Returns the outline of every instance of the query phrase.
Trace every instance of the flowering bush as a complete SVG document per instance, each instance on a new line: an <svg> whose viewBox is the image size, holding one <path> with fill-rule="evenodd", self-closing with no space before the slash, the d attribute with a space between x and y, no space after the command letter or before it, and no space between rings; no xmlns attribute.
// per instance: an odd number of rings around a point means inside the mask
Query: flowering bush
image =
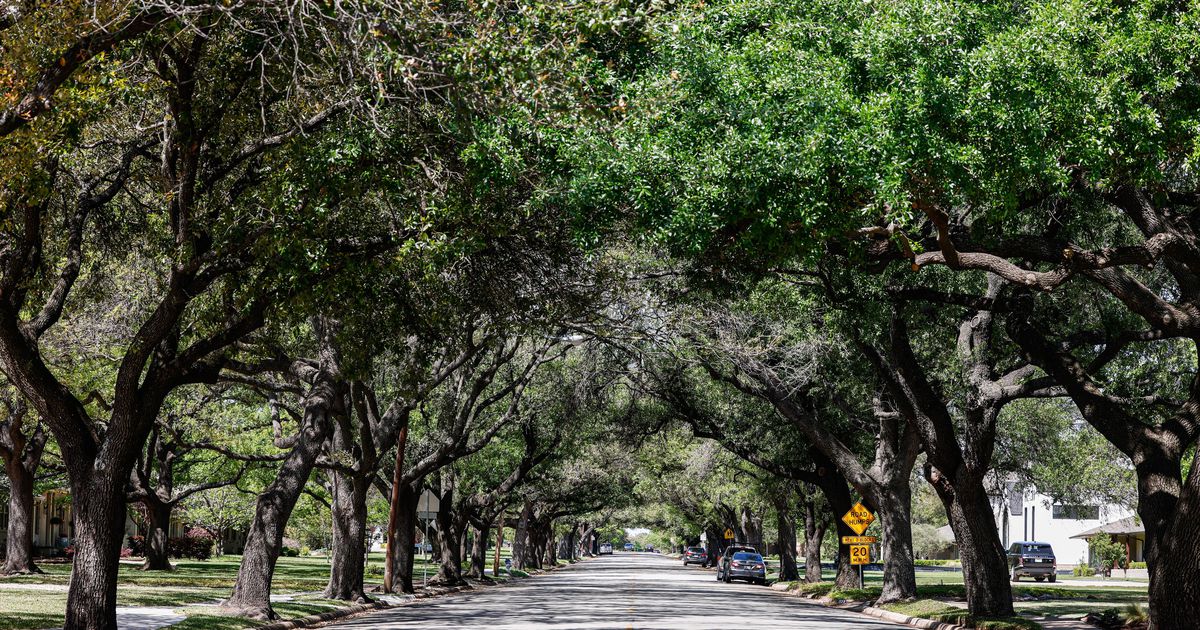
<svg viewBox="0 0 1200 630"><path fill-rule="evenodd" d="M211 557L214 545L214 538L208 531L201 528L192 528L182 537L173 537L168 539L168 556L175 558L190 558L200 560L206 560ZM129 547L130 555L144 557L146 552L145 536L129 536Z"/></svg>

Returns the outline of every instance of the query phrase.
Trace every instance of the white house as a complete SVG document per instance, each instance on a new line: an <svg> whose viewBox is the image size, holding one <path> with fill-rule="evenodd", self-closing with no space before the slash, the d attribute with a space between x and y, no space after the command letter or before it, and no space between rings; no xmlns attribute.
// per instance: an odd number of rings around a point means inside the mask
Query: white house
<svg viewBox="0 0 1200 630"><path fill-rule="evenodd" d="M1037 541L1049 543L1053 547L1059 566L1072 566L1089 562L1090 556L1087 538L1118 522L1126 523L1135 521L1133 512L1127 507L1115 504L1083 505L1055 503L1051 498L1032 489L1022 490L1009 483L1007 499L1002 496L993 498L993 506L1002 543L1006 549L1015 541ZM1129 536L1129 556L1131 561L1143 561L1144 548L1135 536Z"/></svg>

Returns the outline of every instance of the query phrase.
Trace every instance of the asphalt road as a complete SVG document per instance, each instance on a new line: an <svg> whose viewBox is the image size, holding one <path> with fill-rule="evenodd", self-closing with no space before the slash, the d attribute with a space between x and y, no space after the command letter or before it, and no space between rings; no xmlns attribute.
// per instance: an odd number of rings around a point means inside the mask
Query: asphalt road
<svg viewBox="0 0 1200 630"><path fill-rule="evenodd" d="M890 629L903 627L852 612L830 609L794 596L783 595L768 588L737 582L730 584L716 582L714 572L682 566L681 562L655 554L620 553L595 559L506 586L432 599L363 616L328 627L359 630L416 628L429 629L485 628L489 630L537 629L542 630L608 629L619 630L681 630L751 628L758 630L803 629L841 630L848 629Z"/></svg>

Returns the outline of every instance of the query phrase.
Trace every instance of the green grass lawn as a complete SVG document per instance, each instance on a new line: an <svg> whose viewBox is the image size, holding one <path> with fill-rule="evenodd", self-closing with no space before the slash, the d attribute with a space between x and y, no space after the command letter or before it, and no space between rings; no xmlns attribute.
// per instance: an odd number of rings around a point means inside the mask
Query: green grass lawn
<svg viewBox="0 0 1200 630"><path fill-rule="evenodd" d="M1070 618L1077 619L1090 612L1100 612L1115 608L1123 608L1131 604L1145 604L1147 600L1146 590L1123 581L1124 586L1083 586L1060 582L1056 584L1042 583L1013 583L1014 607L1021 619L973 619L974 627L998 629L1036 627L1022 623L1038 619ZM956 623L967 621L962 603L965 595L961 572L921 572L917 574L919 600L915 602L888 605L884 608L910 615ZM865 575L865 589L835 590L831 581L836 575L827 569L822 575L828 582L811 584L803 583L795 584L794 588L798 591L850 601L863 601L878 598L882 584L882 571L867 571Z"/></svg>
<svg viewBox="0 0 1200 630"><path fill-rule="evenodd" d="M885 609L910 616L939 621L986 630L1037 630L1042 627L1034 621L1018 617L998 618L974 617L964 610L933 599L920 599L911 602L883 605Z"/></svg>
<svg viewBox="0 0 1200 630"><path fill-rule="evenodd" d="M178 560L172 572L146 572L140 570L140 562L123 562L120 567L118 587L118 605L179 608L189 619L173 628L215 630L249 628L262 624L249 620L218 615L215 606L196 604L214 604L229 595L241 560L240 556L229 555L204 561ZM63 564L43 564L44 575L0 577L0 630L10 630L62 626L71 565ZM284 618L300 617L327 610L346 603L321 600L315 594L326 586L329 573L329 560L323 557L280 557L272 586L275 593L314 593L309 596L299 596L295 602L276 603L273 608ZM368 589L382 581L384 554L370 554L366 579ZM419 557L413 565L418 583L426 569L431 577L436 571L436 566ZM33 585L48 585L55 588L39 588Z"/></svg>

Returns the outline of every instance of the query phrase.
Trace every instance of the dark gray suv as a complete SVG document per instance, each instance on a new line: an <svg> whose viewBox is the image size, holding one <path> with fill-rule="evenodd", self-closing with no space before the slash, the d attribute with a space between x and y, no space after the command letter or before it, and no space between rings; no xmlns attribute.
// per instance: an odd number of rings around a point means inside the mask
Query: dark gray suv
<svg viewBox="0 0 1200 630"><path fill-rule="evenodd" d="M1051 583L1056 581L1056 559L1050 543L1031 541L1013 542L1008 551L1007 556L1013 582L1019 581L1022 576L1032 577L1038 582L1048 579Z"/></svg>

